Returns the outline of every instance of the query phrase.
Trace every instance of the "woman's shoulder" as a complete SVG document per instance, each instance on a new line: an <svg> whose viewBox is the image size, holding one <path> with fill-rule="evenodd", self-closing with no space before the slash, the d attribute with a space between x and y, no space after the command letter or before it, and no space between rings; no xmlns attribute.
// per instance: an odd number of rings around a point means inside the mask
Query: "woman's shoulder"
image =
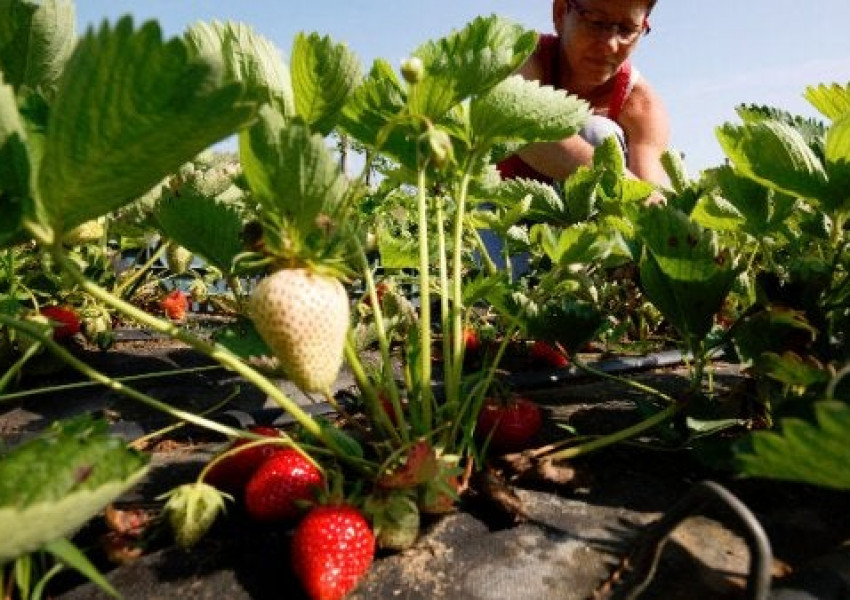
<svg viewBox="0 0 850 600"><path fill-rule="evenodd" d="M559 40L557 36L553 34L542 33L538 35L538 41L535 50L517 72L526 79L538 81L545 84L551 84L551 80L553 76L551 72L553 63L559 50Z"/></svg>

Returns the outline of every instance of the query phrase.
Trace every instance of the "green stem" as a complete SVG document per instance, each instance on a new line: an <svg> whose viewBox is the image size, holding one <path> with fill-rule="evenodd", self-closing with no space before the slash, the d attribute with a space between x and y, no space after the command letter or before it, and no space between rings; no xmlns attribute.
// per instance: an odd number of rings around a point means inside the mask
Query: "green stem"
<svg viewBox="0 0 850 600"><path fill-rule="evenodd" d="M147 434L133 440L130 444L131 447L138 449L143 449L147 444L151 440L159 438L167 434L182 428L187 424L183 421L178 422ZM213 413L222 408L232 401L240 392L238 385L233 392L221 401L201 412L198 416L205 417Z"/></svg>
<svg viewBox="0 0 850 600"><path fill-rule="evenodd" d="M429 240L428 232L429 222L428 206L426 168L424 164L418 171L417 192L419 217L418 221L419 251L420 335L421 352L420 361L420 378L421 421L425 430L430 430L433 418L431 386L431 342L430 271Z"/></svg>
<svg viewBox="0 0 850 600"><path fill-rule="evenodd" d="M468 191L471 180L470 169L466 167L460 183L455 219L453 268L452 277L452 305L451 309L453 322L451 331L454 352L451 357L454 362L452 370L455 378L451 381L447 381L447 394L450 389L459 389L462 370L464 349L463 344L463 276L463 239Z"/></svg>
<svg viewBox="0 0 850 600"><path fill-rule="evenodd" d="M634 425L614 433L597 438L591 441L556 452L547 456L547 458L554 461L570 459L592 452L617 443L625 441L657 426L670 418L683 408L684 404L672 404L666 408L646 419Z"/></svg>
<svg viewBox="0 0 850 600"><path fill-rule="evenodd" d="M577 368L601 378L621 383L640 391L657 397L661 399L666 403L672 405L676 405L676 400L668 395L655 388L630 379L610 374L592 367L575 357L573 357L573 363Z"/></svg>
<svg viewBox="0 0 850 600"><path fill-rule="evenodd" d="M55 253L57 260L64 270L75 279L82 289L98 299L129 316L139 323L170 337L178 340L235 372L270 397L274 401L311 435L319 439L338 456L344 461L360 463L355 457L348 456L331 435L327 434L317 422L296 403L283 393L279 387L245 363L223 346L209 343L170 323L154 316L115 296L87 279L65 255L59 248Z"/></svg>
<svg viewBox="0 0 850 600"><path fill-rule="evenodd" d="M16 375L20 372L27 362L43 348L38 342L30 345L23 354L4 374L0 381L0 391L1 393ZM0 401L4 401L8 399L8 395L3 395Z"/></svg>
<svg viewBox="0 0 850 600"><path fill-rule="evenodd" d="M0 398L0 402L19 399L21 398L49 393L55 393L97 386L98 383L90 381L78 382L34 389L24 390L5 394ZM210 366L190 368L191 369L177 369L169 371L142 374L115 378L115 380L123 383L135 381L168 377L193 373L199 373L212 370L219 370L223 368L221 365L210 365Z"/></svg>
<svg viewBox="0 0 850 600"><path fill-rule="evenodd" d="M444 213L442 203L438 202L436 209L436 218L438 242L439 271L440 281L441 325L446 403L453 406L458 401L459 389L451 383L455 380L453 353L453 337L452 333L449 296L450 292L450 284L444 222Z"/></svg>
<svg viewBox="0 0 850 600"><path fill-rule="evenodd" d="M124 292L135 287L135 285L143 275L149 271L156 262L166 251L166 244L161 244L145 264L135 270L134 272L127 280L123 282L114 289L114 294L121 298L125 297Z"/></svg>
<svg viewBox="0 0 850 600"><path fill-rule="evenodd" d="M4 324L24 332L37 339L59 358L82 374L112 390L133 398L152 408L170 415L179 420L185 421L229 436L240 435L240 431L233 428L199 416L191 412L181 410L147 395L107 376L76 357L63 346L59 344L49 337L42 334L37 326L21 321L0 313L0 323Z"/></svg>

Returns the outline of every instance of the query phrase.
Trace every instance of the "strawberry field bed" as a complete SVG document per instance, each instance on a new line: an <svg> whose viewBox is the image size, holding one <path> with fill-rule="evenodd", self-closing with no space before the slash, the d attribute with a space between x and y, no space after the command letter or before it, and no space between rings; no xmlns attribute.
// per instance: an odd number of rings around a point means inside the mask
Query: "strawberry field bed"
<svg viewBox="0 0 850 600"><path fill-rule="evenodd" d="M772 551L773 597L783 598L780 586L800 585L818 598L840 598L846 591L846 555L839 550L850 534L846 495L800 484L738 479L690 453L633 445L612 447L574 461L561 473L545 473L502 459L493 459L486 475L494 480L488 487L479 482L445 515L427 518L417 544L402 552L381 552L350 598L545 599L621 597L636 584L635 554L649 543L653 524L672 511L704 480L721 483L747 506L764 529ZM150 520L144 533L144 550L118 543L122 520L99 514L74 536L127 600L177 597L254 599L301 598L297 581L289 570L291 526L256 524L237 503L190 552L176 547L157 520L164 504L160 495L194 477L224 443L223 438L194 427L165 430L174 420L96 386L20 399L0 414L3 442L13 446L57 420L85 411L106 415L114 433L139 444L151 457L153 467L143 482L111 505L106 511ZM642 598L743 598L751 564L746 529L720 497L709 495L675 530L664 548L656 574ZM639 421L640 394L615 382L570 374L568 368L521 372L521 379L535 384L522 392L542 408L545 424L534 446L560 440L565 424L587 434L607 434ZM259 423L288 427L287 418L258 392L222 370L213 369L138 382L139 387L178 406L200 412L213 408L215 417L243 427ZM107 353L80 346L74 351L116 378L181 369L203 369L214 365L184 346L136 332ZM626 377L674 393L688 384L682 364L647 367L665 356L644 357L643 363L615 356L600 364L619 371L627 363ZM733 365L718 360L714 365L717 388L730 403L738 403L749 379ZM54 581L57 599L78 600L109 597L97 587L67 574ZM72 373L64 372L26 382L25 387L79 382ZM342 392L351 384L343 371L336 388ZM312 407L316 414L331 412L325 404Z"/></svg>

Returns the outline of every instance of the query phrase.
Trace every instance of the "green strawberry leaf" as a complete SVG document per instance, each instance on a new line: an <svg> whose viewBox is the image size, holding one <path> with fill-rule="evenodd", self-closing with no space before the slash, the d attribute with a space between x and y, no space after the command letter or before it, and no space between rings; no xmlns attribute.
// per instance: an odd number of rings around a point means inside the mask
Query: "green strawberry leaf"
<svg viewBox="0 0 850 600"><path fill-rule="evenodd" d="M562 91L527 80L517 75L507 78L485 93L473 99L470 108L470 119L472 126L472 133L479 147L486 148L499 141L518 141L524 143L559 140L576 133L590 114L587 103Z"/></svg>
<svg viewBox="0 0 850 600"><path fill-rule="evenodd" d="M416 165L416 152L415 145L408 136L408 129L391 125L405 107L406 95L393 69L386 61L376 59L369 74L351 94L343 108L340 117L340 125L344 131L367 146L378 149L405 165L412 166Z"/></svg>
<svg viewBox="0 0 850 600"><path fill-rule="evenodd" d="M850 113L850 83L843 87L835 83L831 85L822 84L818 86L811 86L806 89L804 96L819 112L829 119L835 121Z"/></svg>
<svg viewBox="0 0 850 600"><path fill-rule="evenodd" d="M352 91L361 80L361 65L357 58L345 44L335 44L328 36L322 37L315 33L308 35L301 33L294 40L291 58L292 76L297 112L310 126L312 130L327 136L337 122L338 115Z"/></svg>
<svg viewBox="0 0 850 600"><path fill-rule="evenodd" d="M200 22L190 27L185 34L186 42L193 55L199 57L209 55L224 62L228 81L240 81L246 86L246 96L260 103L268 102L287 118L295 116L296 112L290 72L278 49L271 41L254 31L250 26L239 23Z"/></svg>
<svg viewBox="0 0 850 600"><path fill-rule="evenodd" d="M496 16L476 18L464 28L436 41L429 41L411 53L422 60L425 74L419 82L411 86L408 99L410 112L415 115L421 115L436 121L457 104L471 96L482 94L513 73L536 48L537 34Z"/></svg>
<svg viewBox="0 0 850 600"><path fill-rule="evenodd" d="M735 211L744 218L740 225L740 230L755 237L784 232L787 228L785 220L794 213L797 202L793 197L778 192L737 173L730 166L723 166L718 168L704 171L704 179L718 187L723 198L733 205Z"/></svg>
<svg viewBox="0 0 850 600"><path fill-rule="evenodd" d="M50 166L40 170L39 190L56 224L64 230L123 206L149 189L166 175L213 143L234 132L254 118L255 104L243 100L243 86L238 83L225 83L225 68L210 56L191 58L184 42L179 39L163 42L159 26L151 21L135 31L131 18L125 16L114 28L105 23L98 32L90 31L81 40L67 64L51 109L46 136L43 163Z"/></svg>
<svg viewBox="0 0 850 600"><path fill-rule="evenodd" d="M60 0L49 0L41 2L0 1L0 69L5 75L6 81L19 91L23 88L34 90L39 89L49 96L53 94L65 64L77 41L75 8L73 3Z"/></svg>
<svg viewBox="0 0 850 600"><path fill-rule="evenodd" d="M850 111L835 120L827 133L825 155L827 172L829 177L831 195L822 199L824 208L831 211L846 213L850 212L850 162Z"/></svg>
<svg viewBox="0 0 850 600"><path fill-rule="evenodd" d="M51 541L68 536L96 514L107 504L138 482L145 473L147 460L142 454L128 449L122 440L109 436L104 422L82 417L71 421L57 424L48 432L11 450L0 461L0 529L5 533L0 540L0 564L33 551Z"/></svg>
<svg viewBox="0 0 850 600"><path fill-rule="evenodd" d="M608 244L605 238L600 235L599 228L593 223L580 223L561 229L555 229L544 225L534 228L534 239L540 243L543 250L554 264L564 266L573 264L594 263L603 260L607 254Z"/></svg>
<svg viewBox="0 0 850 600"><path fill-rule="evenodd" d="M22 221L31 197L29 183L31 168L26 145L27 136L23 120L16 107L15 93L11 86L5 84L0 71L0 210L4 216L0 225L0 248L21 241L25 235L22 229Z"/></svg>
<svg viewBox="0 0 850 600"><path fill-rule="evenodd" d="M233 259L243 251L242 234L243 220L238 210L229 204L211 197L195 194L190 189L180 195L166 198L158 204L155 214L158 225L166 236L181 246L202 257L225 274L231 273L233 268Z"/></svg>
<svg viewBox="0 0 850 600"><path fill-rule="evenodd" d="M714 314L719 311L737 276L734 261L727 251L719 251L715 233L704 230L680 211L659 207L654 207L642 212L638 219L638 235L646 246L640 261L641 283L648 298L662 313L679 333L689 349L694 352L712 327Z"/></svg>
<svg viewBox="0 0 850 600"><path fill-rule="evenodd" d="M240 155L245 175L250 187L261 206L266 247L272 252L284 252L287 248L297 254L324 236L326 230L318 218L321 214L332 216L348 193L348 183L321 135L311 133L306 125L296 120L287 125L279 114L265 106L260 112L260 120L240 136Z"/></svg>
<svg viewBox="0 0 850 600"><path fill-rule="evenodd" d="M737 463L744 474L755 477L761 477L806 483L832 489L850 490L850 446L846 443L850 429L850 406L842 402L830 401L821 401L814 404L815 423L811 423L798 419L786 419L781 422L780 432L761 431L753 433L745 442L736 446Z"/></svg>
<svg viewBox="0 0 850 600"><path fill-rule="evenodd" d="M758 359L758 371L786 385L808 388L815 385L825 385L831 378L829 372L822 366L804 358L793 352L787 351L780 355L774 352L763 352Z"/></svg>
<svg viewBox="0 0 850 600"><path fill-rule="evenodd" d="M558 223L566 220L564 202L553 187L545 183L534 180L518 178L502 181L495 191L495 197L487 200L493 200L501 206L507 207L518 206L525 198L530 198L530 205L523 218L532 221Z"/></svg>
<svg viewBox="0 0 850 600"><path fill-rule="evenodd" d="M120 598L120 595L111 584L97 569L86 556L83 552L79 550L76 546L66 539L58 539L47 543L43 549L54 556L59 562L72 568L77 571L99 587L106 593L115 598ZM39 597L35 593L33 597Z"/></svg>
<svg viewBox="0 0 850 600"><path fill-rule="evenodd" d="M737 351L743 361L756 361L766 352L784 351L788 346L802 340L805 344L815 339L818 333L817 329L809 323L803 311L794 310L777 305L774 305L747 316L737 322L734 333L734 339Z"/></svg>
<svg viewBox="0 0 850 600"><path fill-rule="evenodd" d="M379 223L377 231L377 243L382 265L388 269L394 269L419 268L419 247L417 238L410 235L402 235Z"/></svg>
<svg viewBox="0 0 850 600"><path fill-rule="evenodd" d="M735 205L721 196L713 194L707 194L699 197L690 215L695 222L708 229L719 231L739 231L744 220L744 216L740 213Z"/></svg>
<svg viewBox="0 0 850 600"><path fill-rule="evenodd" d="M595 307L588 303L566 300L558 304L552 304L542 307L538 313L531 316L525 321L525 331L530 338L552 342L560 342L571 355L593 338L605 322L603 315Z"/></svg>
<svg viewBox="0 0 850 600"><path fill-rule="evenodd" d="M795 196L817 200L824 198L828 193L827 175L821 162L798 131L790 125L776 121L767 120L740 126L728 124L717 128L717 137L724 151L738 172L772 189Z"/></svg>

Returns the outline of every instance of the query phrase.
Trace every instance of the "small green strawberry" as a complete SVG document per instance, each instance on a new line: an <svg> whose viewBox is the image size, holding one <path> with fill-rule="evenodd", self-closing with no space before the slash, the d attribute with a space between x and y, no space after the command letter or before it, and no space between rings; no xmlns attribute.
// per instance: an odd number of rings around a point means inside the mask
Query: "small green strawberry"
<svg viewBox="0 0 850 600"><path fill-rule="evenodd" d="M249 515L256 520L270 522L294 519L302 513L301 503L315 500L317 491L323 486L324 478L318 468L299 451L288 448L279 451L263 462L250 478L245 489L245 506Z"/></svg>
<svg viewBox="0 0 850 600"><path fill-rule="evenodd" d="M220 512L225 511L225 498L231 499L229 495L223 494L211 485L201 482L197 482L189 484L184 484L159 497L159 499L167 499L164 512L173 531L177 545L182 548L187 549L195 545L211 527Z"/></svg>
<svg viewBox="0 0 850 600"><path fill-rule="evenodd" d="M315 507L304 517L295 530L292 541L292 559L293 569L311 600L342 600L355 586L371 565L374 555L376 543L374 535L367 521L357 509L349 505L325 505Z"/></svg>
<svg viewBox="0 0 850 600"><path fill-rule="evenodd" d="M403 550L412 546L418 538L420 530L420 513L416 502L409 490L393 490L385 494L374 495L367 499L364 508L371 517L375 533L377 544L380 548L395 550Z"/></svg>
<svg viewBox="0 0 850 600"><path fill-rule="evenodd" d="M258 332L280 362L288 377L305 392L329 393L342 365L344 345L350 319L349 298L339 280L313 272L305 268L283 268L262 279L251 295L249 311Z"/></svg>
<svg viewBox="0 0 850 600"><path fill-rule="evenodd" d="M172 241L167 244L166 251L166 260L170 271L175 274L180 275L187 272L194 257L193 253L187 249Z"/></svg>
<svg viewBox="0 0 850 600"><path fill-rule="evenodd" d="M92 219L74 227L63 234L62 240L65 245L70 246L76 246L100 242L105 232L105 226L106 220L103 216L99 218Z"/></svg>

